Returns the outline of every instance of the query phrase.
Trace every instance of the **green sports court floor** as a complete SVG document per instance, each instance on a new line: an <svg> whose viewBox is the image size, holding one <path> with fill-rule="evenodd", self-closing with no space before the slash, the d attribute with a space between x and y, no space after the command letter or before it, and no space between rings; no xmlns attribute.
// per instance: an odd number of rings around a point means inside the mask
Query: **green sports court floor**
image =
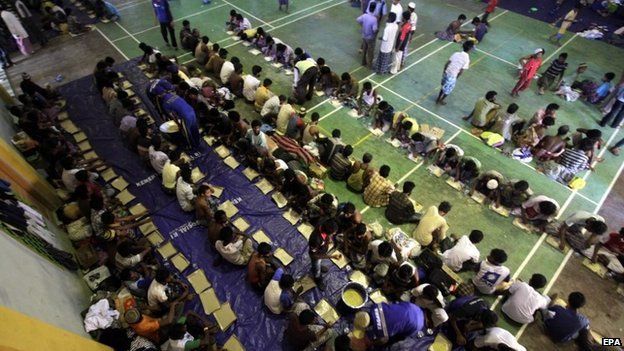
<svg viewBox="0 0 624 351"><path fill-rule="evenodd" d="M587 76L599 80L605 72L621 73L624 51L604 43L586 40L568 33L563 39L561 48L549 43L546 38L555 31L549 24L499 9L489 18L492 25L485 39L471 55L471 67L461 77L446 106L435 106L435 100L443 67L449 56L460 49L460 45L434 39L433 31L442 30L462 12L470 18L481 13L483 5L470 0L432 1L417 0L418 26L404 70L395 75L377 75L360 65L361 59L358 55L360 43L359 27L355 21L360 12L344 1L291 0L289 15L277 10L277 0L215 0L209 5L202 5L201 0L169 0L176 22L176 34L181 27L180 21L186 19L204 35L228 48L231 56L238 56L247 70L255 63L263 67L263 76L274 80L274 92L290 94L292 79L268 65L260 56L250 55L247 48L229 38L225 31L225 22L230 10L234 8L248 17L254 26L261 26L271 34L294 47L300 46L316 57L323 57L336 73L351 72L361 81L371 80L380 94L397 110L405 110L421 124L425 123L445 130L444 139L463 148L468 155L478 156L485 170L496 169L508 177L528 180L535 193L547 195L557 200L562 208L560 216L564 217L576 210L598 211L623 168L623 158L616 158L603 148L600 155L606 160L596 166L596 171L584 174L588 186L577 192L548 179L534 170L534 165L524 165L485 145L469 133L470 126L460 118L469 113L475 101L489 90L497 90L499 103L505 106L513 101L520 105L520 115L527 120L537 109L555 101L561 105L556 125L568 124L572 128L596 128L600 114L597 108L579 101L568 103L550 94L536 95L536 83L519 98L513 100L508 93L516 82L516 61L539 46L546 49L544 67L561 52L569 53L570 72L580 61L590 64ZM417 184L412 197L426 207L447 199L454 205L449 215L450 233L465 234L474 228L486 232L486 238L479 244L483 257L494 247L505 249L509 255L508 265L516 278L525 278L538 271L548 277L558 276L568 257L545 242L545 235L528 234L513 226L511 218L504 218L460 193L429 173L425 164L411 162L403 152L369 133L365 122L350 117L346 108L334 108L325 98L316 97L305 106L311 112L319 112L323 130L341 129L344 142L354 145L356 158L366 152L373 153L376 168L386 163L392 167L390 178L399 184L409 179ZM137 43L146 42L171 55L179 55L180 62L190 63L193 56L164 47L149 0L120 3L121 20L116 23L98 24L97 29L125 58L140 56ZM343 201L352 201L364 214L366 222L378 221L388 227L382 209L368 208L358 196L347 191L344 184L327 180L327 190L335 194ZM619 129L603 128L603 138L611 144L624 136ZM518 331L519 326L503 324L511 330ZM243 116L250 119L258 117L250 112ZM410 224L402 228L409 233L413 229Z"/></svg>

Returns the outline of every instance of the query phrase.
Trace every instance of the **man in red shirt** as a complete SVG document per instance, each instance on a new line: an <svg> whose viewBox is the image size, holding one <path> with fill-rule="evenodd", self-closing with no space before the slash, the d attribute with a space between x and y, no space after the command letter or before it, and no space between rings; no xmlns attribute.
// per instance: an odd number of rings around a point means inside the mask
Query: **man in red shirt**
<svg viewBox="0 0 624 351"><path fill-rule="evenodd" d="M487 20L490 14L494 11L498 4L499 0L489 0L488 3L487 7L485 8L485 12L482 17L481 20L481 22L486 24L486 25L490 26L490 25Z"/></svg>

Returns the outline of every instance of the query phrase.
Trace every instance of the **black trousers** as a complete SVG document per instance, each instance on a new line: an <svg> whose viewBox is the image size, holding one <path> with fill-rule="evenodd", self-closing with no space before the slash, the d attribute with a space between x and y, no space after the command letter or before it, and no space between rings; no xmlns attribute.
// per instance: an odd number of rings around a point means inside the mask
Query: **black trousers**
<svg viewBox="0 0 624 351"><path fill-rule="evenodd" d="M169 43L168 37L167 36L167 32L169 32L169 36L171 37L171 44L173 47L177 47L177 44L175 34L174 27L168 23L160 23L160 27L162 36L165 42Z"/></svg>

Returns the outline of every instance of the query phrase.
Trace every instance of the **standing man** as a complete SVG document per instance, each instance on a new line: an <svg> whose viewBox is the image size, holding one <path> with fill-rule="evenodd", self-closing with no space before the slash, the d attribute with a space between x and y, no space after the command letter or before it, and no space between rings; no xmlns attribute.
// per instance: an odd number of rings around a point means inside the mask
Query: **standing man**
<svg viewBox="0 0 624 351"><path fill-rule="evenodd" d="M400 0L393 0L392 4L390 8L390 12L396 14L396 20L394 20L398 23L400 22L402 17L403 11L402 5L400 4Z"/></svg>
<svg viewBox="0 0 624 351"><path fill-rule="evenodd" d="M562 18L561 17L552 24L554 25L561 19L561 23L558 31L554 34L549 37L549 42L555 40L555 43L559 46L561 46L560 40L564 35L572 24L579 20L576 19L583 5L578 4L572 9Z"/></svg>
<svg viewBox="0 0 624 351"><path fill-rule="evenodd" d="M154 10L156 18L159 22L162 36L167 46L171 46L167 37L167 33L168 31L171 38L171 44L176 50L178 49L175 34L173 21L173 17L169 5L168 0L152 0L152 3Z"/></svg>
<svg viewBox="0 0 624 351"><path fill-rule="evenodd" d="M302 104L307 100L311 100L318 74L318 67L315 60L311 58L306 58L308 59L301 60L296 63L294 67L294 94L298 104Z"/></svg>
<svg viewBox="0 0 624 351"><path fill-rule="evenodd" d="M463 51L454 53L449 59L445 66L441 83L441 89L435 104L445 105L446 103L444 100L454 89L457 79L463 72L465 70L469 68L470 62L469 52L474 48L474 41L466 41L463 45Z"/></svg>
<svg viewBox="0 0 624 351"><path fill-rule="evenodd" d="M28 7L27 7L22 0L16 0L15 3L15 7L20 18L24 26L36 42L39 42L42 46L47 43L47 39L44 32L43 34L40 24L36 18L32 14Z"/></svg>
<svg viewBox="0 0 624 351"><path fill-rule="evenodd" d="M417 26L418 17L415 11L415 6L416 6L414 2L410 2L408 5L408 11L410 15L410 19L409 20L411 26L410 39L410 43L415 33Z"/></svg>
<svg viewBox="0 0 624 351"><path fill-rule="evenodd" d="M12 35L16 42L21 53L25 56L31 55L34 51L31 44L28 33L22 24L19 19L13 12L9 11L5 8L1 8L1 12L0 15L5 23L6 27Z"/></svg>
<svg viewBox="0 0 624 351"><path fill-rule="evenodd" d="M357 18L357 22L361 25L362 29L362 50L363 52L362 65L372 69L372 63L374 54L375 44L375 40L378 29L378 19L371 13L375 13L376 3L370 3L369 8L369 12L362 15Z"/></svg>
<svg viewBox="0 0 624 351"><path fill-rule="evenodd" d="M488 19L489 15L495 10L498 5L499 0L489 0L484 12L484 13L481 19L481 22L489 26Z"/></svg>

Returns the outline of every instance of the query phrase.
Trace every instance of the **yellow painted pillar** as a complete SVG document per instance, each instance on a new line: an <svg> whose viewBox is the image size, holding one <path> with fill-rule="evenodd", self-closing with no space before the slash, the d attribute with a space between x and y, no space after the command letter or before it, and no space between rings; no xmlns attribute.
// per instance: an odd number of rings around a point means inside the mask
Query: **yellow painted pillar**
<svg viewBox="0 0 624 351"><path fill-rule="evenodd" d="M17 351L50 350L77 351L112 351L112 348L104 345L92 340L46 323L0 305L0 350Z"/></svg>
<svg viewBox="0 0 624 351"><path fill-rule="evenodd" d="M25 199L32 203L39 211L48 216L60 206L62 202L51 185L30 165L14 147L3 140L0 140L0 178L4 179L12 184L13 190Z"/></svg>

